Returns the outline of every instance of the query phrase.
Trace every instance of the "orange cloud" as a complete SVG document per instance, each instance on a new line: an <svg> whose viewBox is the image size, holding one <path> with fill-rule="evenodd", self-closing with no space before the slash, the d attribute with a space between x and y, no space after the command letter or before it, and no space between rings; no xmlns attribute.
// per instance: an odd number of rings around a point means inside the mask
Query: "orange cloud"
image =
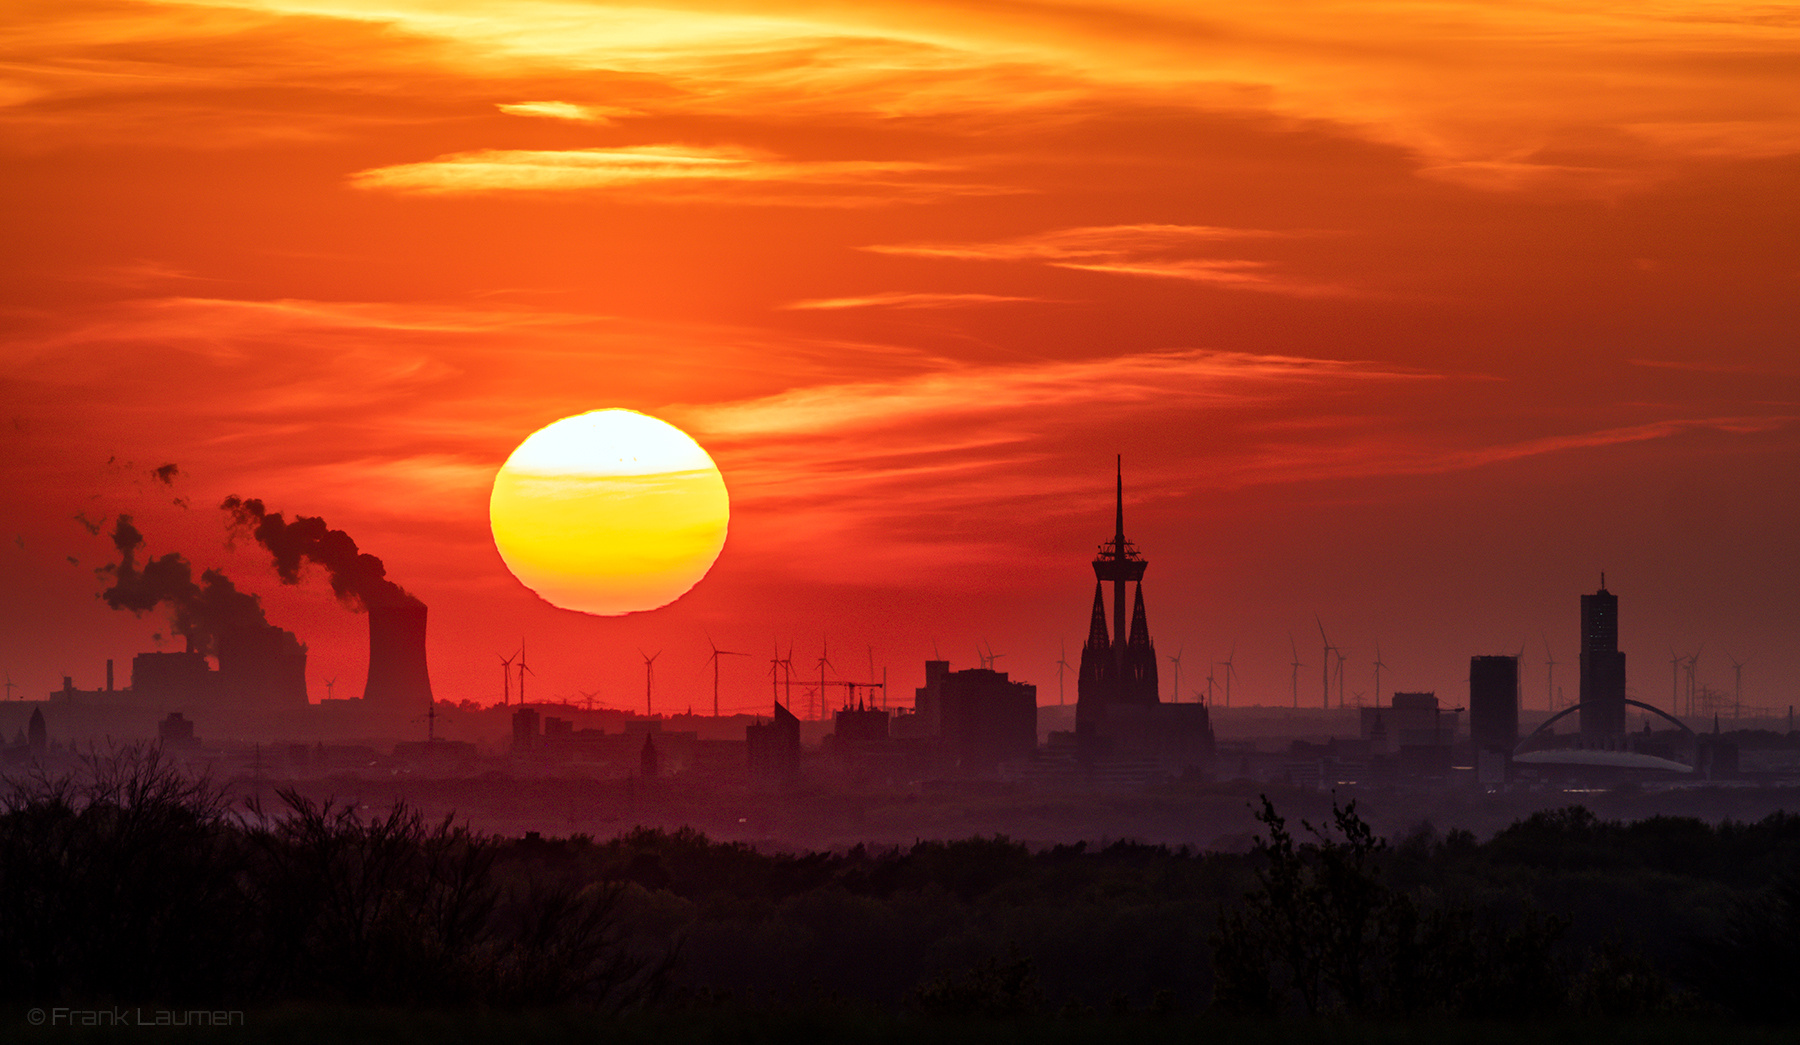
<svg viewBox="0 0 1800 1045"><path fill-rule="evenodd" d="M781 307L792 310L837 310L876 307L910 309L945 308L1002 303L1041 302L1051 300L1038 297L967 293L900 292L894 291L851 297L803 300L790 303Z"/></svg>
<svg viewBox="0 0 1800 1045"><path fill-rule="evenodd" d="M357 187L434 194L534 191L561 192L645 187L660 190L713 191L731 183L756 183L862 189L871 195L862 202L875 203L997 191L990 188L915 180L915 176L946 171L946 165L906 161L791 161L749 149L653 145L611 149L539 150L488 150L444 156L430 161L360 171L350 179ZM781 202L799 205L833 205L845 202L841 195L819 197L797 195L756 198L760 202Z"/></svg>
<svg viewBox="0 0 1800 1045"><path fill-rule="evenodd" d="M578 72L604 69L665 83L659 111L740 115L777 112L948 117L993 127L1018 111L1061 112L1075 120L1096 104L1144 104L1328 122L1354 135L1406 148L1435 176L1486 188L1534 187L1539 175L1607 188L1653 175L1675 161L1791 154L1800 144L1800 108L1779 101L1747 108L1745 98L1800 98L1800 73L1785 59L1800 42L1800 27L1749 1L1651 6L1596 0L1548 7L1487 0L1347 4L1310 0L1278 7L1126 0L1103 5L815 2L792 4L723 0L665 0L652 6L556 0L397 0L372 8L358 0L211 0L207 7L379 26L398 36L442 44L438 61L473 78L492 78L525 68Z"/></svg>
<svg viewBox="0 0 1800 1045"><path fill-rule="evenodd" d="M1237 258L1167 257L1172 253L1188 253L1208 243L1226 240L1290 238L1310 233L1163 224L1135 224L1068 228L992 242L895 244L864 247L871 252L894 255L967 260L1038 261L1058 268L1192 281L1228 288L1313 296L1342 295L1349 292L1344 288L1280 276L1268 271L1269 262Z"/></svg>
<svg viewBox="0 0 1800 1045"><path fill-rule="evenodd" d="M589 124L606 125L618 118L641 115L637 110L625 108L587 105L558 101L502 103L496 106L501 112L512 115L549 118Z"/></svg>

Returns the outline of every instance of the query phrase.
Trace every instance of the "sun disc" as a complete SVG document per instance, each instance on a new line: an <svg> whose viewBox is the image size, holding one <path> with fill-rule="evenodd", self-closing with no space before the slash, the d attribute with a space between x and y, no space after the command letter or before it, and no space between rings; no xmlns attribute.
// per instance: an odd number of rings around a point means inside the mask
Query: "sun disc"
<svg viewBox="0 0 1800 1045"><path fill-rule="evenodd" d="M677 599L707 574L723 548L729 524L729 498L722 475L706 451L685 433L661 420L631 410L604 409L564 418L534 433L516 448L496 475L490 499L490 522L495 544L511 573L552 605L594 614L613 615L654 609Z"/></svg>

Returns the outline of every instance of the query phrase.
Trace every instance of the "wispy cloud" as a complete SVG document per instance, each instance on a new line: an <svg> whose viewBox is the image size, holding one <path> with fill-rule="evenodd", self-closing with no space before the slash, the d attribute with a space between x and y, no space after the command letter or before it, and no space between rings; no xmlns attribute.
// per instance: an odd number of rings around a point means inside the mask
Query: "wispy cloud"
<svg viewBox="0 0 1800 1045"><path fill-rule="evenodd" d="M1778 377L1789 378L1800 377L1800 372L1795 369L1708 361L1631 359L1627 361L1630 365L1654 369L1674 370L1701 373Z"/></svg>
<svg viewBox="0 0 1800 1045"><path fill-rule="evenodd" d="M1316 235L1321 233L1164 224L1133 224L1068 228L994 241L958 243L940 242L875 245L863 248L875 253L928 258L993 261L1035 261L1058 268L1196 282L1230 289L1253 290L1302 296L1339 296L1352 293L1345 287L1289 277L1273 271L1268 261L1239 258L1195 257L1191 254L1207 245L1226 241L1285 239Z"/></svg>
<svg viewBox="0 0 1800 1045"><path fill-rule="evenodd" d="M880 118L927 116L997 129L1021 112L1076 121L1110 105L1269 115L1284 121L1325 121L1342 132L1403 148L1431 175L1495 190L1594 184L1609 190L1686 162L1791 155L1800 147L1800 110L1777 102L1747 107L1745 98L1778 99L1800 94L1800 80L1788 58L1800 41L1800 22L1753 0L1703 4L1502 4L1490 0L1265 6L1126 0L1105 4L760 3L676 0L630 5L580 0L226 0L118 5L70 0L9 28L10 83L0 90L0 118L14 127L149 135L169 122L142 119L149 110L205 122L213 134L181 136L191 146L252 136L327 134L366 115L242 102L246 83L354 96L455 85L460 94L525 78L629 77L631 97L609 101L648 113L758 118L773 113ZM572 120L583 103L526 101L533 115ZM198 94L231 101L224 107L195 103ZM147 86L159 92L154 105L138 104ZM90 101L116 102L102 115Z"/></svg>
<svg viewBox="0 0 1800 1045"><path fill-rule="evenodd" d="M685 413L707 432L725 437L808 438L822 434L901 427L958 434L946 438L969 440L979 418L1004 418L1008 427L1025 418L1039 418L1029 427L1062 428L1076 408L1091 419L1114 407L1148 406L1159 412L1178 412L1207 403L1218 404L1265 400L1278 389L1330 383L1404 382L1441 379L1437 374L1374 363L1207 351L1179 351L1083 360L1046 362L1007 367L944 367L902 379L801 388L754 400L688 408Z"/></svg>
<svg viewBox="0 0 1800 1045"><path fill-rule="evenodd" d="M868 308L935 309L1007 303L1040 302L1052 300L1040 297L999 295L979 293L944 293L891 291L851 297L799 300L781 307L791 310L838 310Z"/></svg>
<svg viewBox="0 0 1800 1045"><path fill-rule="evenodd" d="M503 103L496 105L501 112L511 115L548 118L588 124L609 125L613 120L643 114L637 110L627 108L587 105L558 101Z"/></svg>
<svg viewBox="0 0 1800 1045"><path fill-rule="evenodd" d="M885 254L975 260L1031 260L1060 261L1074 259L1107 258L1178 249L1191 249L1197 244L1226 240L1288 237L1298 234L1265 230L1151 223L1069 228L986 242L938 242L872 245L862 249Z"/></svg>
<svg viewBox="0 0 1800 1045"><path fill-rule="evenodd" d="M989 187L952 184L922 178L955 169L945 164L910 161L828 160L789 160L753 149L672 145L649 145L623 148L559 150L486 150L448 155L428 161L358 171L350 180L358 187L430 194L509 192L562 192L625 189L669 190L690 194L740 182L862 191L873 202L997 191ZM841 202L839 197L796 196L789 198L758 197L759 201L814 205Z"/></svg>

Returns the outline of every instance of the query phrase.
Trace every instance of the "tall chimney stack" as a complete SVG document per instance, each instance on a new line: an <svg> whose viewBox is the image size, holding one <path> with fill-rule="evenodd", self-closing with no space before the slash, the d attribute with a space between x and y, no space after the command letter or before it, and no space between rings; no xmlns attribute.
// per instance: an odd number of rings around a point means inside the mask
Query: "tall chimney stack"
<svg viewBox="0 0 1800 1045"><path fill-rule="evenodd" d="M421 715L431 706L432 698L426 659L426 631L427 609L421 601L393 601L372 602L367 606L370 631L369 669L363 699L369 707Z"/></svg>

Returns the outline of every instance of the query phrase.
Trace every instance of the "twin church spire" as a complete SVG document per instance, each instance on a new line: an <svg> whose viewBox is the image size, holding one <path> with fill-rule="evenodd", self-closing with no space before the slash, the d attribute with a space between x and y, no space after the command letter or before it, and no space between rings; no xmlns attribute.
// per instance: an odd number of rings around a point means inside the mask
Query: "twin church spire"
<svg viewBox="0 0 1800 1045"><path fill-rule="evenodd" d="M1116 476L1115 531L1113 539L1101 545L1094 563L1096 587L1088 637L1082 651L1078 690L1080 704L1155 704L1159 702L1157 663L1153 642L1149 634L1141 581L1148 564L1124 535L1121 459ZM1130 620L1126 625L1126 585L1136 584ZM1110 628L1106 612L1104 587L1112 584L1113 610Z"/></svg>

